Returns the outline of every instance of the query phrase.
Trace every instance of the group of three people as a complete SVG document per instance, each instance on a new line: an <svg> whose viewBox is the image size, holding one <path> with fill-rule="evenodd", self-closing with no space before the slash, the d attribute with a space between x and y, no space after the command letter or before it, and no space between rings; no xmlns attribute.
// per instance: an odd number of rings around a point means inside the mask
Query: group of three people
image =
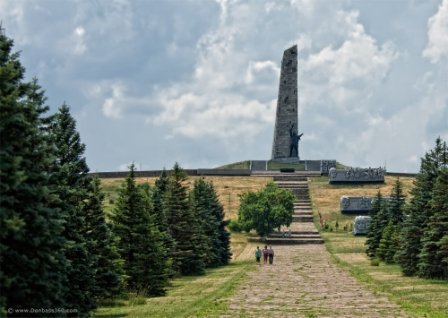
<svg viewBox="0 0 448 318"><path fill-rule="evenodd" d="M272 248L272 246L269 246L269 249L265 244L265 246L262 252L258 245L257 248L255 252L256 261L259 265L260 263L261 257L263 254L264 264L268 264L267 263L269 259L269 264L273 264L274 255L274 251Z"/></svg>

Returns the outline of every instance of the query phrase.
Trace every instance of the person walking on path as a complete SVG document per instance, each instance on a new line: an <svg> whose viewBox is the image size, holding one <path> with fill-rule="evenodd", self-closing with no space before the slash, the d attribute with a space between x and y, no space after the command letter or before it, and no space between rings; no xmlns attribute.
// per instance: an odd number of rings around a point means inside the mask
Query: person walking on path
<svg viewBox="0 0 448 318"><path fill-rule="evenodd" d="M269 264L271 265L273 264L274 254L274 250L273 250L271 245L270 245L268 250Z"/></svg>
<svg viewBox="0 0 448 318"><path fill-rule="evenodd" d="M262 253L262 252L259 248L259 246L257 246L255 253L256 261L258 265L260 265L260 261Z"/></svg>
<svg viewBox="0 0 448 318"><path fill-rule="evenodd" d="M267 264L269 251L268 250L267 246L265 245L264 249L263 250L264 264Z"/></svg>

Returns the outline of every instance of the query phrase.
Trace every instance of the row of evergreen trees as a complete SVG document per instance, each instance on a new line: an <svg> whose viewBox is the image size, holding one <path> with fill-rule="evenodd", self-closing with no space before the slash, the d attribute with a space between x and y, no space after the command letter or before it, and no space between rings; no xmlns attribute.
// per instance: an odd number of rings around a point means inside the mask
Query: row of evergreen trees
<svg viewBox="0 0 448 318"><path fill-rule="evenodd" d="M446 142L437 137L435 147L422 158L420 170L411 193L412 197L406 205L401 182L397 179L389 199L384 199L379 191L371 211L372 220L369 230L366 243L367 247L366 251L368 256L372 258L378 258L388 263L396 263L400 265L404 274L408 276L416 275L427 278L437 278L448 279L448 148Z"/></svg>
<svg viewBox="0 0 448 318"><path fill-rule="evenodd" d="M44 92L34 78L31 82L24 81L24 69L19 62L19 53L12 53L13 43L0 27L0 180L0 316L6 316L6 308L57 308L76 309L76 315L85 316L98 305L99 301L116 296L126 288L149 295L163 295L169 277L178 274L202 273L205 267L226 264L230 258L228 234L225 230L224 214L212 185L199 179L190 195L184 183L185 175L177 164L170 178L164 172L153 189L146 185L136 187L133 166L121 190L111 224L106 221L103 205L104 198L99 180L91 176L84 156L85 149L67 105L63 104L55 115L47 115Z"/></svg>
<svg viewBox="0 0 448 318"><path fill-rule="evenodd" d="M104 216L99 181L88 175L88 167L83 156L85 148L80 139L75 122L71 116L67 105L62 105L57 113L51 116L45 115L48 110L43 91L34 78L31 82L24 81L24 70L19 61L19 55L12 52L13 43L0 28L0 134L1 138L0 161L0 316L5 316L5 308L12 308L11 315L19 308L59 308L76 309L78 315L85 315L94 308L99 300L116 295L120 290L122 284L119 264L115 262L119 257L113 247L113 236Z"/></svg>
<svg viewBox="0 0 448 318"><path fill-rule="evenodd" d="M112 219L113 230L118 240L118 250L124 263L123 268L128 281L128 290L148 295L163 295L171 277L179 275L203 274L206 267L213 267L227 264L231 257L230 248L230 236L225 228L228 222L224 220L224 212L212 183L201 179L196 180L191 192L185 183L186 175L176 162L170 176L164 171L156 181L155 186L151 187L147 184L137 185L135 179L135 166L131 165L129 174L122 186Z"/></svg>

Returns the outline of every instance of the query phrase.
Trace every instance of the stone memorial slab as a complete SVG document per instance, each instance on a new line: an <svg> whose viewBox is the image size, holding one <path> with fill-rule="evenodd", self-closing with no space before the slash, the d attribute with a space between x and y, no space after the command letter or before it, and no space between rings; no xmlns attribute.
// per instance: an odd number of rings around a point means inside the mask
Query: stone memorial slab
<svg viewBox="0 0 448 318"><path fill-rule="evenodd" d="M369 216L357 216L354 221L352 233L354 234L352 235L365 235L368 233L368 229L370 225L371 219L371 217Z"/></svg>
<svg viewBox="0 0 448 318"><path fill-rule="evenodd" d="M340 209L341 213L357 213L368 214L371 209L374 197L362 196L341 196L340 199Z"/></svg>
<svg viewBox="0 0 448 318"><path fill-rule="evenodd" d="M330 169L332 168L336 168L336 160L321 160L321 165L320 170L322 174L326 175L328 174Z"/></svg>
<svg viewBox="0 0 448 318"><path fill-rule="evenodd" d="M381 167L377 168L372 168L359 168L341 169L331 168L329 171L329 182L332 183L384 183L384 177L386 173L386 169Z"/></svg>

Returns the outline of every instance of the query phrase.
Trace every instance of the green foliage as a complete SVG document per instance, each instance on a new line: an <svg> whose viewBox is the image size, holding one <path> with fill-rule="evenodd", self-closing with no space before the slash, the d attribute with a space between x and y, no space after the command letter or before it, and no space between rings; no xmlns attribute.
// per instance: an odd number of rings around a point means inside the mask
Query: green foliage
<svg viewBox="0 0 448 318"><path fill-rule="evenodd" d="M0 178L0 316L4 314L4 308L52 308L65 306L64 295L67 288L65 271L68 265L63 252L66 244L65 238L62 234L66 212L57 208L58 198L49 179L49 171L54 160L52 147L47 130L47 120L44 116L48 109L45 103L44 93L35 80L29 83L23 82L24 70L19 61L19 54L12 52L13 42L5 36L4 31L0 28Z"/></svg>
<svg viewBox="0 0 448 318"><path fill-rule="evenodd" d="M432 211L432 215L428 223L427 228L422 237L422 249L419 255L418 274L423 277L434 278L443 278L448 279L448 251L447 247L448 233L448 166L441 169L434 186L432 198L430 202Z"/></svg>
<svg viewBox="0 0 448 318"><path fill-rule="evenodd" d="M159 178L155 182L155 186L152 195L153 213L155 217L155 221L158 227L160 232L164 233L168 231L168 226L166 217L164 209L164 197L167 190L168 184L168 177L167 173L164 168Z"/></svg>
<svg viewBox="0 0 448 318"><path fill-rule="evenodd" d="M378 191L377 195L372 205L372 207L369 213L371 217L371 221L367 235L366 246L367 246L366 251L367 255L371 258L376 257L376 252L380 244L380 241L382 237L384 228L387 226L388 221L386 212L387 212L386 202L383 198L380 191Z"/></svg>
<svg viewBox="0 0 448 318"><path fill-rule="evenodd" d="M170 175L164 203L164 211L167 219L168 229L170 236L173 240L173 247L171 251L171 255L173 260L173 268L174 272L185 275L192 274L203 274L205 266L203 251L200 241L203 235L202 230L196 221L194 212L189 203L188 189L185 183L186 179L186 175L176 162Z"/></svg>
<svg viewBox="0 0 448 318"><path fill-rule="evenodd" d="M265 188L257 192L247 192L242 194L240 208L238 214L238 221L241 227L245 231L249 231L253 229L261 236L266 236L275 229L283 225L289 226L292 220L294 196L290 191L282 189L272 182L267 184Z"/></svg>
<svg viewBox="0 0 448 318"><path fill-rule="evenodd" d="M84 315L96 307L95 265L97 257L90 249L94 244L93 238L89 238L90 227L87 221L85 206L82 204L88 199L91 179L88 175L88 168L84 156L85 145L81 143L79 134L76 130L76 121L71 117L69 107L65 104L60 107L58 112L51 118L50 129L54 146L55 160L52 171L52 180L60 199L59 208L67 213L64 234L68 243L65 249L65 254L70 264L67 271L68 287L65 297L66 305L70 308L76 308L80 314Z"/></svg>
<svg viewBox="0 0 448 318"><path fill-rule="evenodd" d="M226 229L226 225L228 227L229 221L224 220L225 215L223 207L219 200L217 193L212 183L207 183L207 197L209 201L210 207L209 213L212 217L215 228L211 231L215 234L212 239L212 249L216 255L215 259L208 263L209 266L215 266L226 265L231 258L232 254L230 250L230 233Z"/></svg>
<svg viewBox="0 0 448 318"><path fill-rule="evenodd" d="M375 258L371 260L370 263L371 266L379 266L380 262L378 258Z"/></svg>
<svg viewBox="0 0 448 318"><path fill-rule="evenodd" d="M124 262L123 268L128 278L127 282L129 290L137 292L146 295L163 295L168 282L168 273L170 262L164 244L163 237L160 233L151 214L149 202L149 194L144 192L144 189L136 186L135 179L135 167L132 163L129 174L122 186L116 206L115 213L112 218L113 222L113 229L118 238L118 244L119 252Z"/></svg>
<svg viewBox="0 0 448 318"><path fill-rule="evenodd" d="M388 218L392 223L394 225L399 225L403 222L404 216L404 211L403 213L405 202L405 197L403 193L402 183L400 181L398 177L393 188L390 196L390 200L388 204Z"/></svg>
<svg viewBox="0 0 448 318"><path fill-rule="evenodd" d="M399 248L400 226L403 221L404 215L404 209L405 199L402 188L402 185L399 179L397 179L390 195L390 199L388 201L384 200L380 192L378 192L371 209L370 214L371 218L372 218L367 235L366 246L366 252L369 257L372 258L378 257L388 263L394 263L395 255Z"/></svg>
<svg viewBox="0 0 448 318"><path fill-rule="evenodd" d="M376 252L376 256L381 260L382 260L388 264L394 263L394 258L398 247L399 229L395 224L394 226L391 220L388 225L384 228L380 242L378 248Z"/></svg>
<svg viewBox="0 0 448 318"><path fill-rule="evenodd" d="M228 225L228 229L232 232L238 233L242 232L242 230L240 225L238 221L239 220L231 220Z"/></svg>
<svg viewBox="0 0 448 318"><path fill-rule="evenodd" d="M415 185L411 193L411 199L407 211L408 215L404 222L400 242L400 250L397 254L396 258L402 269L404 274L410 276L416 274L422 247L422 239L428 228L428 223L432 216L434 211L431 206L434 185L441 169L448 164L448 149L446 143L439 138L437 138L435 147L422 158L420 172L416 179Z"/></svg>
<svg viewBox="0 0 448 318"><path fill-rule="evenodd" d="M95 272L95 288L94 292L95 296L98 300L102 300L116 296L122 291L123 281L122 263L114 241L110 227L106 222L102 204L104 199L104 195L101 190L100 180L97 178L92 178L90 186L91 188L85 201L83 201L83 209L86 214L86 225L88 229L86 233L88 251L95 257L93 265Z"/></svg>

